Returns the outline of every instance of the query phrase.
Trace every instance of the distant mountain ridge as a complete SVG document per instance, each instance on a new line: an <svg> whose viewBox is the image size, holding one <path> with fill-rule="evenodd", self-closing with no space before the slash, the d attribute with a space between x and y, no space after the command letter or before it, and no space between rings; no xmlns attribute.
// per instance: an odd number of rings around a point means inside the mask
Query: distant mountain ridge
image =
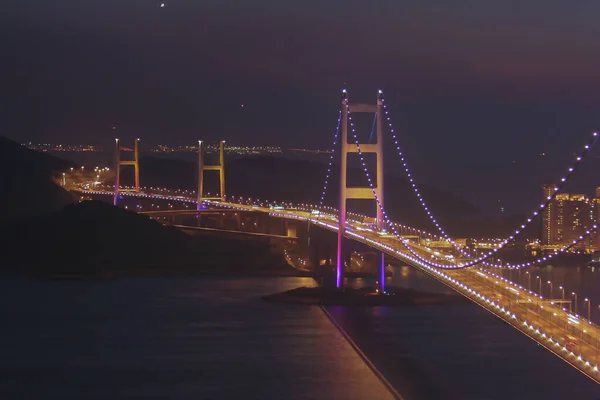
<svg viewBox="0 0 600 400"><path fill-rule="evenodd" d="M249 156L226 159L226 195L242 196L246 198L319 204L328 165L315 162L271 156ZM443 226L447 227L451 234L461 236L490 236L507 234L515 222L510 219L491 219L469 202L453 194L422 185L420 191L431 211ZM385 175L385 208L390 218L411 226L437 233L436 229L422 208L409 182L404 178L392 175ZM194 190L197 177L197 167L195 163L182 160L150 157L142 157L140 164L143 186L173 187ZM334 165L329 178L325 205L337 208L337 198L339 191L339 176L338 167ZM372 215L376 213L376 202L351 201L347 210ZM214 194L218 187L217 174L206 172L205 192ZM357 167L348 171L351 177L364 177L364 172ZM354 184L367 183L364 179L350 182Z"/></svg>
<svg viewBox="0 0 600 400"><path fill-rule="evenodd" d="M6 269L40 274L65 273L92 273L100 271L125 271L142 272L146 269L157 266L166 267L165 272L183 265L193 267L191 271L199 271L220 266L238 271L249 270L257 266L283 266L283 258L271 252L268 244L212 237L195 238L174 227L167 227L145 216L98 201L86 201L70 205L59 211L13 225L10 229L11 235L0 243L0 248Z"/></svg>
<svg viewBox="0 0 600 400"><path fill-rule="evenodd" d="M76 196L64 190L51 179L53 174L66 170L75 164L46 153L36 152L4 137L0 137L0 175L5 195L0 196L0 222L56 211L78 200ZM274 156L247 156L226 159L226 194L257 199L318 204L320 200L327 168L326 164L298 159L290 159ZM511 228L522 221L519 217L490 219L471 203L453 194L423 185L420 190L431 211L452 236L504 236L510 233ZM388 174L385 180L385 207L391 219L419 229L424 229L436 234L436 229L427 216L406 179ZM141 180L143 186L189 189L196 190L197 165L193 162L167 158L141 157ZM337 208L337 198L339 191L339 169L334 165L328 180L328 188L324 204ZM377 205L372 201L350 201L348 211L375 215ZM217 174L208 172L206 176L205 191L214 193L218 189ZM357 180L351 184L365 184L363 171L357 167L349 171L350 178L363 177L363 181ZM122 185L131 180L132 168L124 168L122 176Z"/></svg>

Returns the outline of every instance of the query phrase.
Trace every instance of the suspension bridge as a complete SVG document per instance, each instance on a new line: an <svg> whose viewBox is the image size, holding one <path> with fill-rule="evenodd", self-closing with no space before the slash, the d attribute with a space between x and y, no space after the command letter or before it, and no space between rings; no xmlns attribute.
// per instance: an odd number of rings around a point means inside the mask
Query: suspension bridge
<svg viewBox="0 0 600 400"><path fill-rule="evenodd" d="M519 269L541 263L571 249L596 231L596 224L571 243L535 260L519 264L495 263L491 261L501 249L511 244L544 210L563 188L595 142L598 134L594 132L557 183L555 192L549 195L512 233L491 250L479 255L472 254L452 238L440 224L428 206L411 174L406 158L401 149L382 91L378 91L375 104L351 104L347 92L343 89L335 134L319 203L311 206L251 201L225 197L225 184L224 142L221 141L219 162L215 165L205 165L203 142L198 142L198 174L197 189L194 193L166 190L141 191L139 184L139 161L136 138L134 161L123 162L117 155L114 191L92 189L84 191L91 194L112 195L116 206L120 196L127 196L185 202L195 206L198 213L206 206L216 209L258 213L285 220L300 220L337 233L336 287L342 289L344 285L344 246L346 239L360 242L379 252L377 277L378 293L386 295L384 256L401 260L464 296L521 332L596 382L600 384L600 327L591 321L573 312L566 305L571 303L563 298L546 298L494 272L500 269ZM384 204L384 162L383 158L384 132L386 127L413 191L423 209L440 234L458 253L460 257L448 257L402 233L402 225L389 219ZM360 143L353 119L354 113L373 113L376 143ZM352 217L345 208L349 199L373 200L378 207L374 222ZM347 187L347 158L350 153L357 153L368 185L363 187ZM325 207L324 202L330 182L334 158L339 153L340 174L338 208ZM210 197L204 196L204 173L208 170L219 171L220 191L218 196ZM135 169L135 188L124 192L119 183L120 165L133 165ZM375 171L370 169L364 156L369 153L376 154ZM120 154L119 139L116 140L116 154Z"/></svg>

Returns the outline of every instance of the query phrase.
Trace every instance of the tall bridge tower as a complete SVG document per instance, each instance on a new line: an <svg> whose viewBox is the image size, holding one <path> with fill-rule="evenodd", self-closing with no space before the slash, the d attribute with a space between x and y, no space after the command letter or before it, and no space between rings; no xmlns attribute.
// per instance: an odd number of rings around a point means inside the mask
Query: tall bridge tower
<svg viewBox="0 0 600 400"><path fill-rule="evenodd" d="M369 199L374 200L373 190L375 191L381 207L377 207L376 225L379 230L384 228L383 208L384 196L384 173L383 150L383 126L384 112L382 92L378 92L376 104L354 104L350 106L347 93L344 88L341 100L340 145L340 178L338 232L337 249L336 282L336 288L342 288L344 275L344 257L343 246L346 229L346 215L347 199ZM360 153L375 153L377 158L376 165L376 182L373 189L369 186L361 187L347 187L347 159L349 153L358 153L360 145ZM366 144L348 143L349 112L358 113L374 113L376 121L376 144ZM385 290L385 273L384 254L380 253L378 264L378 279L380 292Z"/></svg>
<svg viewBox="0 0 600 400"><path fill-rule="evenodd" d="M197 210L200 210L201 206L203 200L216 200L225 201L225 166L224 157L225 153L224 149L225 141L221 140L219 147L219 163L214 165L205 165L204 145L202 141L198 141L198 170L197 193ZM209 197L204 197L204 171L219 171L219 196Z"/></svg>
<svg viewBox="0 0 600 400"><path fill-rule="evenodd" d="M135 184L134 192L139 192L140 188L139 179L139 148L138 146L140 138L136 138L134 141L134 156L133 160L121 160L121 152L120 141L117 137L115 140L116 144L115 151L115 175L114 196L113 203L116 207L117 204L119 191L120 191L120 174L121 166L134 166L134 172L135 176L134 180Z"/></svg>

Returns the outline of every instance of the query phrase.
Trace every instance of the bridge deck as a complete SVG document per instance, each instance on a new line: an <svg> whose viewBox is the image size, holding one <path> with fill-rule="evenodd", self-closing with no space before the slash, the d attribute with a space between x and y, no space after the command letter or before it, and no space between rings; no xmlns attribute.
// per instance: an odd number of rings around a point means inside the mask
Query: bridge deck
<svg viewBox="0 0 600 400"><path fill-rule="evenodd" d="M383 236L376 232L356 229L365 226L356 222L347 222L350 229L346 233L347 237L361 242L409 264L466 297L523 333L598 383L600 383L600 327L580 317L562 309L559 304L552 304L521 288L512 282L475 267L465 269L445 270L430 267L421 262L405 250L403 244L395 237ZM259 211L281 218L307 220L333 231L337 231L337 219L333 216L321 216L318 220L308 212L295 210L284 210L274 211L268 208L216 201L208 202L215 206L244 211ZM411 243L417 253L423 257L433 257L431 250ZM153 198L194 202L192 198L184 198L165 195L152 195ZM91 193L112 195L112 192L91 192ZM142 197L151 197L143 193Z"/></svg>

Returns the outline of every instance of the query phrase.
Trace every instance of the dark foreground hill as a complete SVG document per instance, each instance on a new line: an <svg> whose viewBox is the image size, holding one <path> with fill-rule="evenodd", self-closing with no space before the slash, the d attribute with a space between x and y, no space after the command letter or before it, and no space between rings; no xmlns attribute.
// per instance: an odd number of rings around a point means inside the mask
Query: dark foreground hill
<svg viewBox="0 0 600 400"><path fill-rule="evenodd" d="M322 163L268 156L229 158L226 162L226 186L227 194L261 199L318 204L321 196L327 166ZM469 202L451 193L445 192L423 185L420 190L433 213L447 230L455 236L486 236L507 235L520 219L491 219ZM408 181L401 177L387 174L385 181L385 208L392 219L403 222L408 225L435 232L435 228L421 207ZM145 157L140 161L143 186L173 187L195 190L197 172L195 163L180 160ZM339 192L339 167L334 165L330 177L325 204L337 208L336 200ZM376 206L374 202L357 201L349 203L349 211L374 215ZM205 191L214 193L218 187L217 174L207 173ZM350 171L349 176L362 177L364 172L358 168ZM366 181L357 180L354 184L362 184Z"/></svg>
<svg viewBox="0 0 600 400"><path fill-rule="evenodd" d="M197 271L208 270L219 272L219 268L241 271L259 266L282 266L282 259L271 251L267 244L208 237L194 238L174 228L166 227L146 217L98 201L88 201L69 206L58 212L3 229L3 238L0 248L3 266L17 271L42 274L114 272L142 272L146 269L159 268L165 272L183 267Z"/></svg>
<svg viewBox="0 0 600 400"><path fill-rule="evenodd" d="M41 215L48 212L55 211L76 200L75 196L58 186L52 179L53 174L67 169L71 166L70 162L62 160L51 155L30 150L11 140L0 136L0 222L9 220L13 220L33 215Z"/></svg>

